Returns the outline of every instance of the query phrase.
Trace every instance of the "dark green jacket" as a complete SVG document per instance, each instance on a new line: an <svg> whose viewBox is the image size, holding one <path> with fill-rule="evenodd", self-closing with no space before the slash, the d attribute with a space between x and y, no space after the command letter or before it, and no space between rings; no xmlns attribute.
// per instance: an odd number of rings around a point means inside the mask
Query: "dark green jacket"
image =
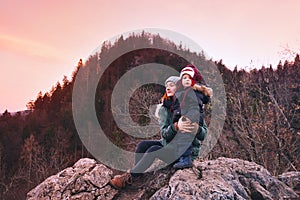
<svg viewBox="0 0 300 200"><path fill-rule="evenodd" d="M164 146L168 144L175 136L177 133L173 124L173 112L170 112L169 109L164 106L161 106L161 107L158 114L159 114L160 131L162 138L161 142ZM195 138L194 139L192 145L193 145L192 154L192 159L194 160L198 157L200 148L201 146L201 142L199 142L204 140L207 134L207 127L205 122L204 120L203 127L199 127L198 131Z"/></svg>

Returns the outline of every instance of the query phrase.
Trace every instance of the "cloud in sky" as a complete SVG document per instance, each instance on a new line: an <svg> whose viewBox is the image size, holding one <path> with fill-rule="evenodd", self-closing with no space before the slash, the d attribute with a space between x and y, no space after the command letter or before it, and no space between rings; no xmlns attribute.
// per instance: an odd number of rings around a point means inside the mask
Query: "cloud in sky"
<svg viewBox="0 0 300 200"><path fill-rule="evenodd" d="M58 60L65 59L67 59L62 56L62 52L55 48L46 44L41 43L38 41L34 41L17 37L16 37L9 35L0 34L0 51L4 51L18 54L26 56L31 56L37 58L45 59L49 61L52 60L53 62Z"/></svg>

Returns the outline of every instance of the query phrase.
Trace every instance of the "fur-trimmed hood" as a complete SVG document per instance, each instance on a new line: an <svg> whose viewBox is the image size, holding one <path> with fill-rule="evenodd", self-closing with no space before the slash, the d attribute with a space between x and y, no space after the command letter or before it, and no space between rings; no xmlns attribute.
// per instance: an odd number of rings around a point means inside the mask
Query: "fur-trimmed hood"
<svg viewBox="0 0 300 200"><path fill-rule="evenodd" d="M194 90L202 92L205 96L207 96L211 98L213 97L213 92L212 88L210 88L204 85L201 85L195 84L193 87Z"/></svg>

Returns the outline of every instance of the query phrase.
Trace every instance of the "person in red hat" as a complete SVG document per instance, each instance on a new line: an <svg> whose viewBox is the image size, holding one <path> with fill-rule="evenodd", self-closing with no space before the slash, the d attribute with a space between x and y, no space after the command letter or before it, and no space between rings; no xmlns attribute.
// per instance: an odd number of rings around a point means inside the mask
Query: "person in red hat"
<svg viewBox="0 0 300 200"><path fill-rule="evenodd" d="M181 70L178 91L175 94L179 102L179 104L174 111L173 122L175 125L182 116L183 119L196 127L198 126L203 127L204 123L204 117L203 104L207 104L212 96L212 89L198 83L202 81L202 77L197 68L192 65L188 65ZM180 156L179 161L172 166L176 169L188 168L192 167L192 160L196 158L193 155L193 145L192 143L193 139L196 135L198 128L196 128L193 134L187 134L181 131L178 134L180 138L179 138L177 143L178 147L176 148L178 156Z"/></svg>

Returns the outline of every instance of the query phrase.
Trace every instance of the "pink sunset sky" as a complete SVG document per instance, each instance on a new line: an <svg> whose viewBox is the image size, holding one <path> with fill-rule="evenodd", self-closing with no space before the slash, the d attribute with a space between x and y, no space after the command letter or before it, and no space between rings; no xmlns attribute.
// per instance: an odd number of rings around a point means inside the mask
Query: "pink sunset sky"
<svg viewBox="0 0 300 200"><path fill-rule="evenodd" d="M283 57L282 52L286 46L296 51L300 50L300 1L292 0L283 1L275 0L260 1L256 0L235 1L231 0L223 1L211 0L203 1L195 0L179 1L163 0L141 1L136 0L116 1L104 1L100 0L88 1L36 1L30 0L24 1L10 0L0 2L0 56L1 62L0 71L1 75L0 94L0 113L3 113L6 109L10 112L26 109L26 104L31 100L35 99L39 91L45 92L50 91L57 81L61 81L64 75L70 77L76 65L80 58L86 59L102 42L122 33L139 29L150 28L158 28L171 30L187 36L201 46L207 54L215 60L222 59L224 64L232 69L236 65L240 68L250 68L273 65L275 67Z"/></svg>

